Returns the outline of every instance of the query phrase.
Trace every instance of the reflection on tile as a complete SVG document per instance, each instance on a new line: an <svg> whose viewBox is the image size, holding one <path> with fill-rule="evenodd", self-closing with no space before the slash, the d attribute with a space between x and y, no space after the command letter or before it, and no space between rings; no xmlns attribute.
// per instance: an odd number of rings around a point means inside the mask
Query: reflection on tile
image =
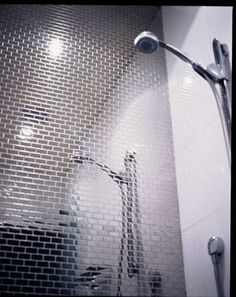
<svg viewBox="0 0 236 297"><path fill-rule="evenodd" d="M3 136L1 150L0 209L1 257L0 288L1 293L18 293L34 295L145 296L155 297L168 296L185 296L185 291L175 171L165 61L163 52L144 56L133 49L133 39L145 28L155 31L158 36L162 37L161 7L153 6L19 5L2 5L0 9L1 25L0 59L1 85L1 131ZM82 153L75 163L72 156L76 152Z"/></svg>

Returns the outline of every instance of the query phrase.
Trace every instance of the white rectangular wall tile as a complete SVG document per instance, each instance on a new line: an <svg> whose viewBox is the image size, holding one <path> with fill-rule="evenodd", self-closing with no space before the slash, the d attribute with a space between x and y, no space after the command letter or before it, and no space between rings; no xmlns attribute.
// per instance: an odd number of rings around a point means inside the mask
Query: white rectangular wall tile
<svg viewBox="0 0 236 297"><path fill-rule="evenodd" d="M224 258L222 265L224 272L224 284L225 296L229 296L230 260L230 238L229 234L230 224L230 202L231 174L226 152L221 123L215 99L210 87L190 66L166 51L171 114L174 144L180 216L187 292L187 296L216 296L216 288L212 266L206 247L210 237L214 235L222 237L225 243ZM222 6L218 7L194 6L162 6L164 41L178 48L189 55L192 60L206 67L214 61L212 46L213 39L217 38L220 42L229 45L230 58L232 62L232 7Z"/></svg>

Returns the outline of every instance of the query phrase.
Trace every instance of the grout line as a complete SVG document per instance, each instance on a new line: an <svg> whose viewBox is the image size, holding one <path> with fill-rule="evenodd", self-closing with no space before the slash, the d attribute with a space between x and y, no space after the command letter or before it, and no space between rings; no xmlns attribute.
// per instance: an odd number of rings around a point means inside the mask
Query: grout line
<svg viewBox="0 0 236 297"><path fill-rule="evenodd" d="M189 143L180 151L177 153L175 153L175 151L174 140L172 136L173 141L174 151L173 153L175 166L176 168L176 159L184 152L201 136L209 129L209 127L213 125L217 119L217 115L216 117L212 119L212 120L197 136ZM164 173L167 168L168 170L168 166L173 163L173 159L170 160L170 161L165 164L166 165L162 167L158 173L157 171L157 178L159 174ZM177 175L175 171L175 173L177 179ZM173 135L173 132L172 133Z"/></svg>
<svg viewBox="0 0 236 297"><path fill-rule="evenodd" d="M204 220L208 218L218 212L222 210L227 207L226 202L223 206L222 208L222 206L217 209L203 218L199 220L191 225L182 230L181 229L181 233L185 232L186 231L194 226L198 224Z"/></svg>
<svg viewBox="0 0 236 297"><path fill-rule="evenodd" d="M177 153L176 152L175 159L181 154L187 150L191 145L205 133L209 128L210 127L216 122L217 118L217 116L215 116L202 131L185 146L182 150Z"/></svg>

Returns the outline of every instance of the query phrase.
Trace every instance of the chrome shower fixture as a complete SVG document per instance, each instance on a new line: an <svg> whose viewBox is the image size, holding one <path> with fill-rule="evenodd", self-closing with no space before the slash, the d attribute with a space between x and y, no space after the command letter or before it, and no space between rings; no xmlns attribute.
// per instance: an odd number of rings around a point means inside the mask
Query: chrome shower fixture
<svg viewBox="0 0 236 297"><path fill-rule="evenodd" d="M117 184L121 190L122 212L122 232L120 253L119 258L118 281L118 296L122 296L121 291L121 286L122 280L121 276L123 269L122 267L125 256L124 248L127 247L127 273L129 278L139 275L139 269L143 269L143 263L142 256L139 249L142 249L142 238L140 228L139 207L137 185L136 153L131 151L127 151L124 160L124 171L118 173L112 170L106 165L97 161L89 155L84 155L83 152L78 151L70 156L70 161L74 163L81 164L88 163L96 165L102 170L106 172Z"/></svg>
<svg viewBox="0 0 236 297"><path fill-rule="evenodd" d="M222 259L222 255L224 252L224 242L222 238L215 236L213 236L209 239L208 244L208 254L211 256L213 265L214 267L214 271L216 284L217 292L218 297L222 297L226 296L224 294L223 282L221 278L220 268L220 264Z"/></svg>
<svg viewBox="0 0 236 297"><path fill-rule="evenodd" d="M109 168L108 166L102 163L97 161L91 157L89 156L84 155L79 152L75 152L72 156L71 154L70 161L72 162L82 164L85 162L89 162L90 164L94 164L98 166L102 170L106 172L115 182L120 183L127 183L125 176L124 177L123 173L117 173Z"/></svg>
<svg viewBox="0 0 236 297"><path fill-rule="evenodd" d="M142 53L147 54L152 53L161 47L167 50L185 62L190 64L195 72L196 72L208 82L212 90L215 97L222 125L226 148L229 164L231 163L231 117L232 119L231 104L232 101L231 96L231 72L229 58L229 50L227 44L222 44L216 39L214 39L212 44L215 58L215 63L210 64L206 68L195 62L187 55L178 49L158 39L158 37L152 32L148 31L144 31L137 36L134 41L134 45L136 49ZM217 87L221 88L219 93Z"/></svg>
<svg viewBox="0 0 236 297"><path fill-rule="evenodd" d="M143 53L147 54L148 53L152 53L158 49L159 45L159 41L157 37L154 33L148 31L144 31L135 38L134 43L135 47L140 51Z"/></svg>
<svg viewBox="0 0 236 297"><path fill-rule="evenodd" d="M81 163L81 164L85 161L90 161L91 163L90 157L81 155L80 156L79 152L78 152L74 153L74 154L70 156L70 161L72 162Z"/></svg>

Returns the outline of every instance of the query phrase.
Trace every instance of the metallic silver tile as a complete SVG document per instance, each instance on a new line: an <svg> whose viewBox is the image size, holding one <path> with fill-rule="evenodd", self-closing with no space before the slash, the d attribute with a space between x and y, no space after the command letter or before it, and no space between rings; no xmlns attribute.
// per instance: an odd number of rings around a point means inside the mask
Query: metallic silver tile
<svg viewBox="0 0 236 297"><path fill-rule="evenodd" d="M1 265L0 290L3 294L11 292L48 295L141 296L185 296L185 290L174 159L165 58L163 51L145 56L134 51L133 41L137 34L144 30L152 30L162 37L161 9L157 6L61 5L0 5L1 24L0 57L0 104L1 108L0 183L0 221L1 239L0 251ZM125 154L130 150L136 153L136 171L131 172L132 182L124 184ZM86 162L75 164L69 160L76 151L95 160L97 164ZM132 267L133 261L140 266Z"/></svg>

